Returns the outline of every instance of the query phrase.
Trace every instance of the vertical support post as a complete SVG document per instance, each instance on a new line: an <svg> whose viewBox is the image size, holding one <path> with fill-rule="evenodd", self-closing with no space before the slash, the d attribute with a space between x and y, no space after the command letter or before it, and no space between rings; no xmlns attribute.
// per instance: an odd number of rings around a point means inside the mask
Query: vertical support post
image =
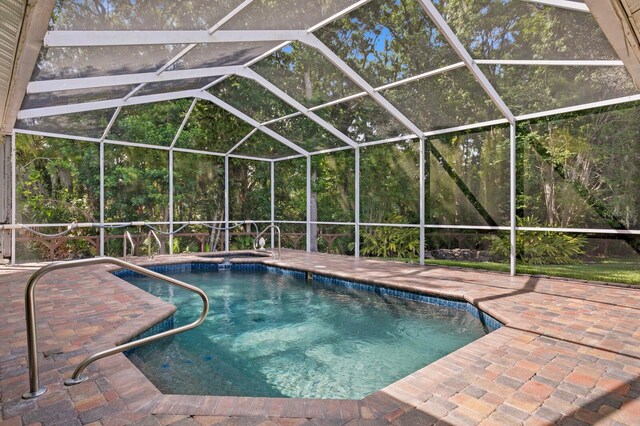
<svg viewBox="0 0 640 426"><path fill-rule="evenodd" d="M15 226L11 229L11 265L15 265L16 261L16 230L15 228L17 216L16 211L16 163L16 135L14 130L11 136L11 224Z"/></svg>
<svg viewBox="0 0 640 426"><path fill-rule="evenodd" d="M100 224L100 246L99 250L100 256L105 256L105 235L104 222L105 214L104 216L105 200L104 178L105 172L105 144L102 140L100 143L100 150L99 154L100 172L99 170L100 178L99 186L100 200L99 202L100 206L99 216Z"/></svg>
<svg viewBox="0 0 640 426"><path fill-rule="evenodd" d="M275 246L274 237L275 239L275 230L273 227L275 224L275 162L271 160L270 167L270 213L271 227L272 225L271 232L271 248L273 249Z"/></svg>
<svg viewBox="0 0 640 426"><path fill-rule="evenodd" d="M516 271L516 125L511 123L510 128L510 275L515 277Z"/></svg>
<svg viewBox="0 0 640 426"><path fill-rule="evenodd" d="M169 254L173 255L173 241L174 219L174 152L172 148L169 151L169 243Z"/></svg>
<svg viewBox="0 0 640 426"><path fill-rule="evenodd" d="M420 160L419 169L419 189L420 193L419 198L420 231L419 229L420 248L419 252L420 260L420 265L424 265L425 253L425 211L426 213L425 204L425 137L421 135L419 145L419 162Z"/></svg>
<svg viewBox="0 0 640 426"><path fill-rule="evenodd" d="M354 208L355 212L354 216L355 227L354 244L355 250L354 254L356 258L360 258L360 147L356 147L355 150L355 203Z"/></svg>
<svg viewBox="0 0 640 426"><path fill-rule="evenodd" d="M309 253L311 250L311 225L310 221L311 215L311 156L307 156L306 181L306 251Z"/></svg>
<svg viewBox="0 0 640 426"><path fill-rule="evenodd" d="M224 213L225 233L225 251L229 251L230 244L229 237L229 157L225 155L224 170L224 195L225 209Z"/></svg>

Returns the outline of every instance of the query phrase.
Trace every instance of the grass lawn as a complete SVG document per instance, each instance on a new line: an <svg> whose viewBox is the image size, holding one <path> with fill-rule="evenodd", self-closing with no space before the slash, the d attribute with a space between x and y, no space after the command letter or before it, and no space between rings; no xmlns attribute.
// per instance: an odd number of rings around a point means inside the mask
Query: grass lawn
<svg viewBox="0 0 640 426"><path fill-rule="evenodd" d="M589 263L570 265L517 265L517 272L525 274L536 274L593 281L601 281L636 285L640 286L640 263L628 261L611 260L595 263ZM484 262L461 261L426 259L424 264L446 266L461 267L505 272L509 272L509 265L504 263Z"/></svg>

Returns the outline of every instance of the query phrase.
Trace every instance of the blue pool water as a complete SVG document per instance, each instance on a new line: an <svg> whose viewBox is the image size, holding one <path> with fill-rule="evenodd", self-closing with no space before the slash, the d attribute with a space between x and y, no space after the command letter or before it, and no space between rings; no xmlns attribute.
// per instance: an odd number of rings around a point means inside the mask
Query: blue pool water
<svg viewBox="0 0 640 426"><path fill-rule="evenodd" d="M339 398L361 398L409 374L484 335L486 331L479 320L464 310L381 295L314 281L307 282L304 278L264 271L216 270L203 272L196 271L166 274L202 288L209 295L211 310L205 323L193 330L134 350L128 357L163 393L282 397ZM179 326L195 320L201 310L201 301L199 297L156 280L138 276L127 276L127 280L177 306L174 323Z"/></svg>

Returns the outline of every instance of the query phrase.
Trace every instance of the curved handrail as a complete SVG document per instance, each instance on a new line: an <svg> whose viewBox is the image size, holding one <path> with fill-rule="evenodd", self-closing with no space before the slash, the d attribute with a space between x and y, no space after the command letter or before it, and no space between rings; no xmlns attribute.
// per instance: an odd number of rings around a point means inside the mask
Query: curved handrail
<svg viewBox="0 0 640 426"><path fill-rule="evenodd" d="M278 254L277 259L281 259L281 233L280 228L276 225L269 225L258 234L255 238L253 244L254 250L258 251L258 242L261 237L270 229L272 228L276 230L278 235ZM264 251L264 247L262 250Z"/></svg>
<svg viewBox="0 0 640 426"><path fill-rule="evenodd" d="M152 253L151 249L152 249L151 238L153 235L153 237L156 241L158 243L159 253L160 255L160 250L162 246L162 245L157 235L154 231L155 230L149 230L148 237L147 235L148 253L148 258L150 259L154 259L154 255Z"/></svg>
<svg viewBox="0 0 640 426"><path fill-rule="evenodd" d="M25 292L26 320L28 355L30 392L24 394L23 398L27 399L39 396L46 392L46 388L39 386L36 319L35 314L35 287L41 277L51 271L83 266L107 263L116 265L150 277L158 279L193 292L199 295L203 302L203 309L198 319L192 323L151 336L134 341L119 345L113 348L96 353L88 357L80 363L73 373L71 378L65 381L66 386L83 382L87 377L81 375L85 368L95 361L111 355L185 331L196 327L204 321L209 311L209 301L207 295L199 288L133 264L111 257L104 257L52 263L41 268L32 275L28 282Z"/></svg>
<svg viewBox="0 0 640 426"><path fill-rule="evenodd" d="M135 250L135 245L134 245L132 237L129 231L125 231L123 237L123 258L125 262L127 259L127 240L130 242L131 246L131 255L133 255Z"/></svg>

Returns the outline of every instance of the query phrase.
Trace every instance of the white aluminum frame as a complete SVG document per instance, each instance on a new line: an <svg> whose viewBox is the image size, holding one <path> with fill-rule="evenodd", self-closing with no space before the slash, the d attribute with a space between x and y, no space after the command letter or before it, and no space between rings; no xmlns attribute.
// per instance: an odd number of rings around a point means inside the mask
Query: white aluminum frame
<svg viewBox="0 0 640 426"><path fill-rule="evenodd" d="M172 150L175 146L191 115L198 101L198 99L194 99L191 104L185 115L181 124L178 129L170 146Z"/></svg>
<svg viewBox="0 0 640 426"><path fill-rule="evenodd" d="M581 3L576 1L560 0L523 0L525 1L546 6L555 7L568 10L580 12L584 12L589 13L590 11L588 7L585 3Z"/></svg>
<svg viewBox="0 0 640 426"><path fill-rule="evenodd" d="M275 162L271 162L270 165L270 215L271 237L271 248L273 249L275 246L275 227L274 229L275 221Z"/></svg>
<svg viewBox="0 0 640 426"><path fill-rule="evenodd" d="M419 259L420 265L424 265L425 253L425 247L426 243L425 236L426 209L425 204L425 162L427 160L425 149L425 139L423 135L419 141L419 214L420 218L419 229L419 238L420 242Z"/></svg>
<svg viewBox="0 0 640 426"><path fill-rule="evenodd" d="M308 157L309 152L305 150L276 132L260 123L237 109L218 98L208 92L201 92L199 96L203 99L208 100L228 112L232 114L275 139L285 145L297 152Z"/></svg>
<svg viewBox="0 0 640 426"><path fill-rule="evenodd" d="M11 160L10 158L11 166L11 225L15 227L17 223L17 208L16 204L17 200L16 191L17 187L16 176L16 135L14 130L11 136ZM16 231L14 227L11 230L11 265L16 265Z"/></svg>
<svg viewBox="0 0 640 426"><path fill-rule="evenodd" d="M104 230L105 220L104 214L105 208L105 189L104 185L105 175L105 145L104 141L100 141L100 148L99 157L100 155L99 164L100 182L99 186L100 208L99 218L100 222L100 245L99 254L101 257L105 255L104 246L105 248L105 228Z"/></svg>
<svg viewBox="0 0 640 426"><path fill-rule="evenodd" d="M307 34L307 30L217 30L213 29L207 30L157 30L145 31L137 30L133 31L121 30L111 31L107 30L103 31L69 31L63 30L49 31L45 36L43 46L49 48L124 46L164 45L195 44L228 43L261 42L281 42L295 40Z"/></svg>
<svg viewBox="0 0 640 426"><path fill-rule="evenodd" d="M232 72L236 75L254 80L276 96L299 111L261 123L265 126L287 119L303 115L307 116L352 147L357 144L330 124L313 114L314 111L369 95L366 91L351 95L309 108L304 107L258 74L244 66L233 66L213 68L166 72L159 77L154 73L115 76L112 82L108 84L108 77L101 77L33 82L29 89L33 93L55 91L58 83L62 86L56 90L70 90L80 88L108 86L112 84L119 84L125 81L132 83L144 80L153 81L165 81L211 74L216 75L223 72ZM117 111L105 132L106 135L122 106L170 100L160 95L148 95L120 100L113 100L106 104L101 102L68 105L63 107L49 107L27 110L20 113L19 118L31 118L77 112L87 110L116 107ZM532 66L622 66L622 61L600 60L489 60L479 59L474 62L480 64L494 64ZM465 66L464 62L459 62L372 89L377 92L450 71ZM187 91L173 92L171 99L194 96L202 93L199 88ZM424 136L446 133L458 128L452 128L423 133ZM176 141L188 119L190 111L176 134ZM532 116L549 113L541 112L519 117L517 119L528 119ZM365 146L372 144L385 143L387 139L359 144ZM213 82L216 83L232 74L230 74ZM402 136L403 138L417 137L414 135ZM473 123L469 129L478 125ZM193 72L197 74L187 74Z"/></svg>
<svg viewBox="0 0 640 426"><path fill-rule="evenodd" d="M510 124L510 131L509 156L510 160L509 169L509 180L510 184L509 191L509 195L510 199L509 206L510 238L510 275L515 277L516 271L516 224L517 217L516 212L516 188L517 184L516 177L516 160L517 149L516 138L516 124Z"/></svg>
<svg viewBox="0 0 640 426"><path fill-rule="evenodd" d="M473 59L444 18L433 4L431 0L417 0L423 9L431 19L449 44L471 72L474 77L506 119L513 125L515 122L515 117L504 101L502 99Z"/></svg>
<svg viewBox="0 0 640 426"><path fill-rule="evenodd" d="M303 115L317 124L351 147L355 147L357 146L356 142L331 125L280 89L260 75L251 69L245 69L236 74L254 81L285 102L292 107L296 109Z"/></svg>
<svg viewBox="0 0 640 426"><path fill-rule="evenodd" d="M70 224L17 224L16 197L16 133L61 137L100 143L100 255L104 255L104 146L110 144L164 150L169 152L169 221L148 223L168 225L172 232L175 224L225 223L225 248L229 250L229 157L270 162L270 221L255 221L255 223L282 223L305 224L307 229L306 242L308 252L311 245L310 224L355 226L355 255L359 258L360 226L385 226L420 229L420 262L424 265L425 229L453 229L510 231L510 271L513 276L516 272L515 239L517 231L537 231L621 235L640 235L640 230L622 230L570 228L516 227L516 122L625 103L640 101L638 95L516 116L510 110L477 65L554 66L625 66L620 60L523 60L473 59L430 0L417 0L462 61L375 88L370 85L312 33L319 28L369 2L362 0L337 13L305 31L269 30L229 31L220 30L223 24L251 4L253 0L246 0L207 31L51 31L45 36L45 46L97 46L189 43L189 45L156 72L114 76L54 80L28 83L27 94L104 87L125 84L140 84L123 99L22 110L18 114L18 119L25 119L111 108L117 108L100 138L80 137L43 132L14 129L11 140L12 196L11 226L12 264L15 264L16 230L18 226L38 227L65 226ZM510 124L510 201L509 226L427 225L425 214L425 137L483 128ZM419 138L420 166L420 224L360 223L360 147L396 142ZM378 92L385 90L466 66L505 118L481 123L423 132ZM248 67L292 42L297 41L316 49L364 91L308 109ZM195 222L174 222L173 152L184 152L225 157L225 221ZM310 220L312 156L335 152L353 148L355 157L355 222L323 222ZM169 147L105 139L124 106L165 101L182 98L194 99ZM369 96L414 134L358 144L312 111L365 96ZM253 126L253 130L226 153L211 152L174 147L199 99L207 100ZM254 81L298 111L292 114L261 123L205 91L231 75L237 75ZM199 44L248 42L253 41L284 41L245 65L173 71L165 70ZM306 157L306 174L307 214L306 221L275 221L275 162ZM266 125L302 115L310 119L343 141L347 146L310 152L269 129ZM235 150L259 130L299 153L278 159L269 159L233 154ZM222 76L203 88L155 95L134 96L146 83ZM567 0L524 0L533 3L580 12L590 12L586 4ZM172 252L172 235L169 245Z"/></svg>
<svg viewBox="0 0 640 426"><path fill-rule="evenodd" d="M410 131L417 135L422 133L418 127L394 106L385 98L377 92L374 89L368 82L357 73L345 62L314 35L312 34L306 34L304 38L297 40L307 45L314 48L318 51L344 74L347 76L377 102L380 106L386 110Z"/></svg>
<svg viewBox="0 0 640 426"><path fill-rule="evenodd" d="M354 227L355 225L354 234L354 254L356 258L360 258L360 147L355 149L355 183L354 181L355 191L354 214L355 218Z"/></svg>
<svg viewBox="0 0 640 426"><path fill-rule="evenodd" d="M307 253L311 253L311 190L311 178L312 170L311 157L307 155L306 160L306 249Z"/></svg>
<svg viewBox="0 0 640 426"><path fill-rule="evenodd" d="M229 183L229 157L228 155L224 157L224 223L225 227L224 238L224 243L225 251L229 251L230 244L229 233Z"/></svg>
<svg viewBox="0 0 640 426"><path fill-rule="evenodd" d="M231 154L255 134L258 130L257 128L254 128L236 144L230 149L227 151L226 155L227 155Z"/></svg>
<svg viewBox="0 0 640 426"><path fill-rule="evenodd" d="M27 94L56 92L61 91L112 87L112 86L173 81L211 77L212 78L236 73L242 71L243 67L239 66L228 66L205 68L197 68L185 70L166 71L160 74L156 72L127 74L121 75L89 77L35 81L30 82L27 86Z"/></svg>

